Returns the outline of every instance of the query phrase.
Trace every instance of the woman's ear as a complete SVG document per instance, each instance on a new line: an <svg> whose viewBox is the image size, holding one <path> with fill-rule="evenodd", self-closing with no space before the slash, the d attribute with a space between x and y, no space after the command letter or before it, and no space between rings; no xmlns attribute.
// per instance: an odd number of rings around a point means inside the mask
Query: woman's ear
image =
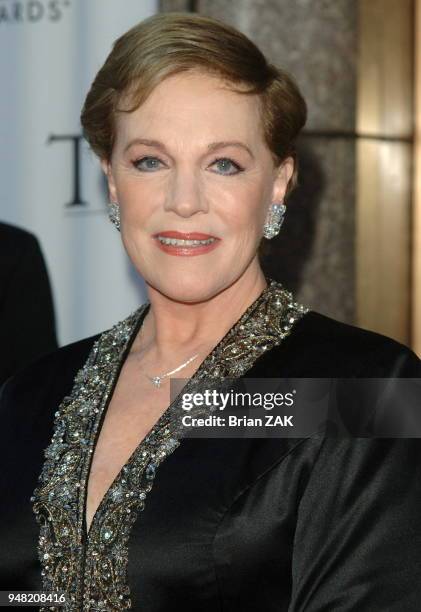
<svg viewBox="0 0 421 612"><path fill-rule="evenodd" d="M108 185L110 201L117 202L116 188L112 174L111 163L105 159L101 159L100 163L103 171L106 176Z"/></svg>
<svg viewBox="0 0 421 612"><path fill-rule="evenodd" d="M279 167L275 169L276 175L274 182L272 196L272 202L281 202L284 200L285 194L287 190L288 184L292 177L294 172L295 163L293 157L287 157L280 165Z"/></svg>

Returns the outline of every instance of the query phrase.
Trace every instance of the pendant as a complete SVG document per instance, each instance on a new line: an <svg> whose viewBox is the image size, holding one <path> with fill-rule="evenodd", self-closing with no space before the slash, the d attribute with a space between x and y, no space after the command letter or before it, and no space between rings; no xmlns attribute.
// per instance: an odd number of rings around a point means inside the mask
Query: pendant
<svg viewBox="0 0 421 612"><path fill-rule="evenodd" d="M155 387L160 388L161 382L161 378L158 376L151 378L151 382L153 383Z"/></svg>

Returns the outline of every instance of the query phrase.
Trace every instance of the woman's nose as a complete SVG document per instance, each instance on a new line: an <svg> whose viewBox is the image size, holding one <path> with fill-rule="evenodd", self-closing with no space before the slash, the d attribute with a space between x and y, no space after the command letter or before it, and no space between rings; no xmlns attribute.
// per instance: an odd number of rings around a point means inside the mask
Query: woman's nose
<svg viewBox="0 0 421 612"><path fill-rule="evenodd" d="M165 210L174 212L183 217L188 217L200 211L207 212L208 208L206 203L206 199L200 181L200 177L190 170L179 170L175 171L168 187L168 191L166 198Z"/></svg>

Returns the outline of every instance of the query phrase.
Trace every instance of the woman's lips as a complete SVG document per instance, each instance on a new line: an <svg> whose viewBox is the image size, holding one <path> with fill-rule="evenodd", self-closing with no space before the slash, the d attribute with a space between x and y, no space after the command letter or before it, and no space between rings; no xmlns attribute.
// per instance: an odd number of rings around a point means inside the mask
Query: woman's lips
<svg viewBox="0 0 421 612"><path fill-rule="evenodd" d="M207 253L215 249L221 240L214 236L198 232L190 232L184 233L172 230L160 232L154 235L153 236L155 244L164 252L171 255L180 256L193 256ZM168 239L187 240L213 240L208 244L190 245L186 244L182 245L178 244L166 244L158 239L159 237Z"/></svg>
<svg viewBox="0 0 421 612"><path fill-rule="evenodd" d="M211 238L216 238L215 236L198 232L187 232L185 233L177 231L172 230L168 230L154 234L154 238L161 236L167 238L171 238L189 240L205 240Z"/></svg>

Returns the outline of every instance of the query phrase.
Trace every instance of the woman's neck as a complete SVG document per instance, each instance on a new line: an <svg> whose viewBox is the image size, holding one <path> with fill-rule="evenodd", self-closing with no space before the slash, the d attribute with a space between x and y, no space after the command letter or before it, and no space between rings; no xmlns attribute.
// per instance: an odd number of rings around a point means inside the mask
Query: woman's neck
<svg viewBox="0 0 421 612"><path fill-rule="evenodd" d="M259 296L267 286L266 278L260 269L254 274L243 274L240 278L208 300L192 303L174 301L148 285L148 298L151 305L132 348L142 359L152 362L172 364L176 360L197 352L207 354L210 347L215 346L242 314Z"/></svg>

